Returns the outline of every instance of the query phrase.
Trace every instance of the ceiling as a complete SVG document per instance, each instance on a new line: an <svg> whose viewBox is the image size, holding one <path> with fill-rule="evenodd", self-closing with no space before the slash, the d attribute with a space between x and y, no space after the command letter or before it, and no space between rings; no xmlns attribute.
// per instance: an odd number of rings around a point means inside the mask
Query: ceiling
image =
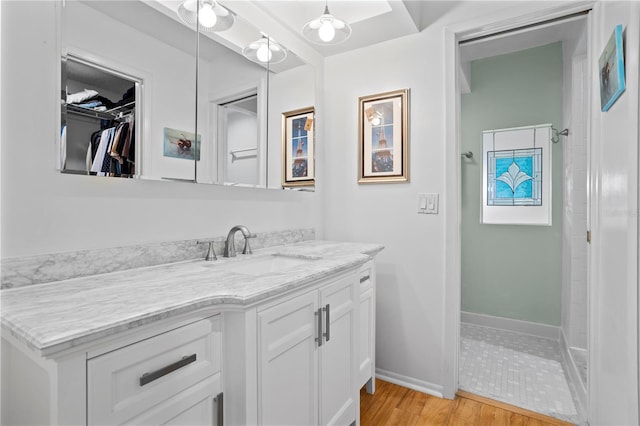
<svg viewBox="0 0 640 426"><path fill-rule="evenodd" d="M323 56L329 56L419 32L420 26L422 6L428 2L417 1L407 2L400 0L350 0L348 1L328 1L327 5L332 15L347 22L352 28L351 37L341 44L335 45L321 46L309 43L311 47ZM299 0L295 1L281 0L258 1L258 6L295 34L300 34L305 23L320 16L324 11L326 1L310 0Z"/></svg>
<svg viewBox="0 0 640 426"><path fill-rule="evenodd" d="M257 7L322 56L326 57L412 34L418 33L456 8L471 7L482 9L482 2L414 0L345 0L327 1L327 5L333 15L348 22L352 28L352 36L339 45L319 46L303 40L301 30L305 23L322 15L325 5L325 0L262 0L253 2ZM109 6L113 1L93 1L88 4L124 22L135 18L133 23L138 28L173 45L179 46L188 51L194 48L192 32L179 20L176 11L181 0L146 0L134 2L124 0L117 3L122 6L115 8ZM550 24L519 32L510 32L508 37L495 37L461 46L461 60L468 61L543 45L557 41L566 41L582 31L585 24L585 18ZM219 44L209 43L203 55L217 57L227 55L232 51L240 54L243 47L261 36L260 29L238 16L230 30L217 33L205 33L209 38ZM298 66L304 63L291 52L290 57L282 64L272 65L272 71L276 72ZM158 28L176 27L180 23L180 31L158 32ZM233 10L234 3L247 0L227 0L224 5ZM161 14L152 13L153 9Z"/></svg>

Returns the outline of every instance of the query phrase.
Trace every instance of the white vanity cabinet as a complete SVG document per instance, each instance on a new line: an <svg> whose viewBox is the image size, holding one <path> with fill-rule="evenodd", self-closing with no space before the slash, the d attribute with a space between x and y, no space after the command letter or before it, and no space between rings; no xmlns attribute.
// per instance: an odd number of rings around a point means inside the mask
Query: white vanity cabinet
<svg viewBox="0 0 640 426"><path fill-rule="evenodd" d="M350 425L356 420L358 405L357 329L358 325L358 271L353 269L318 282L302 290L263 303L242 313L225 312L225 375L228 379L225 391L225 423L232 425L256 424L261 425ZM241 332L245 333L242 342L237 337Z"/></svg>
<svg viewBox="0 0 640 426"><path fill-rule="evenodd" d="M61 282L56 285L19 289L3 294L3 323L1 352L2 371L2 405L0 424L101 425L127 424L146 425L350 425L359 423L359 389L366 383L368 392L373 392L375 361L375 269L372 259L349 244L309 243L311 266L255 276L222 270L209 275L211 264L179 263L140 271L139 286L123 285L111 275ZM130 300L140 300L151 288L159 293L144 306L134 306ZM52 305L30 313L30 300L50 300ZM112 296L126 290L126 301ZM333 254L324 258L314 253L324 250ZM374 254L382 248L372 246ZM164 279L155 284L160 273ZM251 262L252 257L238 262Z"/></svg>
<svg viewBox="0 0 640 426"><path fill-rule="evenodd" d="M84 345L41 357L28 350L8 335L3 338L2 358L3 424L98 425L130 424L147 425L182 424L222 425L222 361L221 315L212 316L199 315L170 320L128 331Z"/></svg>
<svg viewBox="0 0 640 426"><path fill-rule="evenodd" d="M375 265L373 260L370 260L360 268L359 283L359 317L358 340L358 364L359 368L358 387L366 386L367 393L373 394L375 390L375 328L376 290Z"/></svg>

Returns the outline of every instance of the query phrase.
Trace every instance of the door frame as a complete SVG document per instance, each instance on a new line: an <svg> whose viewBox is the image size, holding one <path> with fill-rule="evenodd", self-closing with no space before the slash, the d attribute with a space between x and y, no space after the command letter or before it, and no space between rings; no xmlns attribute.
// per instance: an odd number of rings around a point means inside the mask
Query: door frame
<svg viewBox="0 0 640 426"><path fill-rule="evenodd" d="M545 7L545 3L528 2L496 13L489 18L479 18L459 24L444 27L445 125L445 195L444 206L447 213L445 217L445 266L444 331L442 361L443 375L443 394L445 398L453 399L458 388L459 360L461 281L461 163L460 159L461 131L461 89L459 79L460 62L458 41L492 34L542 22L593 9L595 2L568 3L553 7ZM593 28L591 24L593 16L588 17L587 32L588 43L591 44ZM592 306L588 306L588 323L591 324ZM587 131L590 145L591 126L587 125ZM592 94L587 94L591 105ZM589 347L591 352L591 341L589 337ZM591 45L587 49L591 53ZM590 258L589 265L594 261Z"/></svg>

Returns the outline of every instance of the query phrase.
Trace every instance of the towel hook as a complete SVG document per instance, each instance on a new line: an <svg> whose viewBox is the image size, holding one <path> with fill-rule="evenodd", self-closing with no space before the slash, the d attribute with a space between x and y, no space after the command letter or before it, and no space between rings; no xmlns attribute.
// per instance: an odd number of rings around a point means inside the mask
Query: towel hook
<svg viewBox="0 0 640 426"><path fill-rule="evenodd" d="M558 131L558 130L552 127L552 130L554 134L552 137L552 142L554 143L558 143L560 139L560 136L568 136L569 134L569 130L570 129L566 128L561 131Z"/></svg>

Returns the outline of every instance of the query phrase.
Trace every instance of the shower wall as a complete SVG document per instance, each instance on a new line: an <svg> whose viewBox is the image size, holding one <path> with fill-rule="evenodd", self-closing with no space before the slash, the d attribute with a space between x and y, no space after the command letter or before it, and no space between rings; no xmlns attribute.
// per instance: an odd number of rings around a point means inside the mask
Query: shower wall
<svg viewBox="0 0 640 426"><path fill-rule="evenodd" d="M563 245L562 321L561 328L567 346L580 349L587 349L587 242L586 238L588 202L587 195L587 172L588 162L586 93L587 87L586 34L577 41L564 42L564 76L567 83L564 89L563 127L570 129L569 136L562 140L564 159L564 172Z"/></svg>
<svg viewBox="0 0 640 426"><path fill-rule="evenodd" d="M563 71L562 42L512 53L478 60L471 62L471 93L462 96L462 152L471 151L476 155L472 160L462 158L462 311L472 313L558 326L561 322L563 169L562 144L552 144L552 226L492 225L480 224L482 158L482 130L497 129L551 123L557 129L562 125Z"/></svg>

